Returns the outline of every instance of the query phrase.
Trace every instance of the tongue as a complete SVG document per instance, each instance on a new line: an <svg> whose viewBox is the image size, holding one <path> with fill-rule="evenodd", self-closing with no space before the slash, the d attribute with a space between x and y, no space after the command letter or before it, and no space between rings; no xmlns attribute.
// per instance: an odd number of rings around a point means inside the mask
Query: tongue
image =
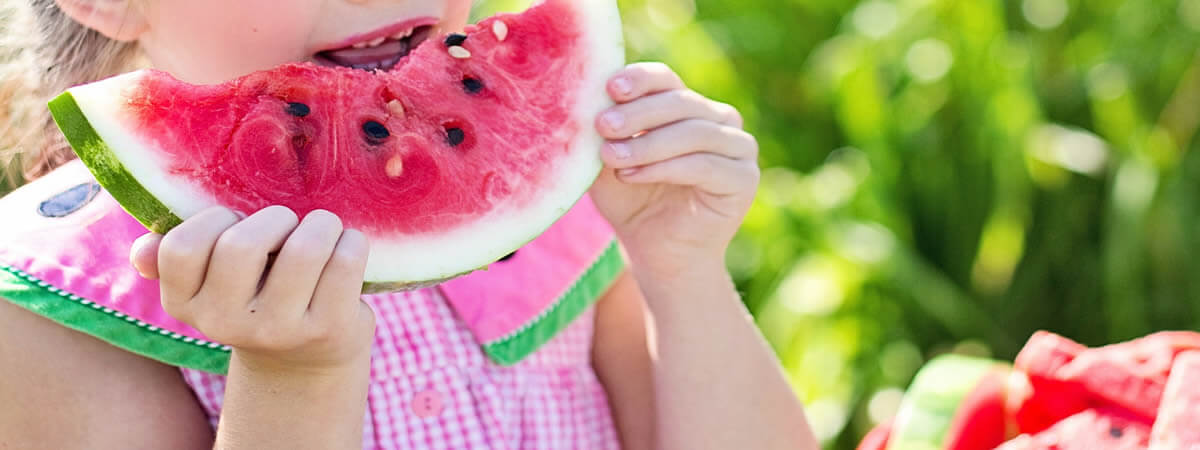
<svg viewBox="0 0 1200 450"><path fill-rule="evenodd" d="M408 45L406 41L388 40L378 46L359 49L349 48L323 52L323 55L332 61L340 65L350 66L382 62L404 55L408 50Z"/></svg>

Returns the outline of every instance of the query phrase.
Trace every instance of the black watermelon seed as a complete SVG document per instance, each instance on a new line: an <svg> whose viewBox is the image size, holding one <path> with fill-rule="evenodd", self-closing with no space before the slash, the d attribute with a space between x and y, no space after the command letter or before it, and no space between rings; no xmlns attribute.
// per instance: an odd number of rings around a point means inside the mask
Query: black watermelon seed
<svg viewBox="0 0 1200 450"><path fill-rule="evenodd" d="M468 36L462 34L456 33L452 33L445 38L444 43L447 47L456 46L460 46L464 43Z"/></svg>
<svg viewBox="0 0 1200 450"><path fill-rule="evenodd" d="M447 143L452 146L457 146L461 144L465 139L465 133L462 129L458 128L449 128L446 130L447 136Z"/></svg>
<svg viewBox="0 0 1200 450"><path fill-rule="evenodd" d="M513 252L501 258L499 261L504 262L502 261L507 261L516 255L516 252Z"/></svg>
<svg viewBox="0 0 1200 450"><path fill-rule="evenodd" d="M363 124L363 131L368 137L374 140L382 140L387 138L391 135L384 125L378 122L371 120L373 121L368 121Z"/></svg>
<svg viewBox="0 0 1200 450"><path fill-rule="evenodd" d="M479 80L474 78L467 77L462 80L464 91L471 94L475 94L481 91L484 87L483 83Z"/></svg>
<svg viewBox="0 0 1200 450"><path fill-rule="evenodd" d="M298 117L305 117L311 113L310 107L303 103L296 102L292 102L287 105L286 112L291 115Z"/></svg>
<svg viewBox="0 0 1200 450"><path fill-rule="evenodd" d="M1119 427L1113 426L1115 427L1110 427L1109 434L1112 438L1121 438L1124 434L1123 430Z"/></svg>

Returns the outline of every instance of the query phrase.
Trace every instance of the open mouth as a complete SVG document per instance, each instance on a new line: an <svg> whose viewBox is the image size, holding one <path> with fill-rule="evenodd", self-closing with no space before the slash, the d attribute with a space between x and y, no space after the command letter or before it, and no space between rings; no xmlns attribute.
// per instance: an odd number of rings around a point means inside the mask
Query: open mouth
<svg viewBox="0 0 1200 450"><path fill-rule="evenodd" d="M370 71L380 70L385 71L390 70L399 64L402 59L432 34L433 25L423 25L397 32L387 36L380 36L360 41L343 48L321 51L314 55L313 60L320 65L346 67Z"/></svg>

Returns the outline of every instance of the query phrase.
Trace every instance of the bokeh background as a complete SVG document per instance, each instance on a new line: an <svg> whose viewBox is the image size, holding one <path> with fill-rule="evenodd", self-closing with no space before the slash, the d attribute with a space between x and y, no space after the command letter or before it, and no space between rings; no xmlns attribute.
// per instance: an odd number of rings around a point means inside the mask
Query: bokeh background
<svg viewBox="0 0 1200 450"><path fill-rule="evenodd" d="M760 195L729 255L728 264L760 326L780 356L826 448L851 450L868 427L893 413L914 372L931 357L948 351L1010 359L1034 330L1050 329L1095 346L1165 329L1200 329L1200 155L1195 136L1200 119L1200 0L621 0L630 60L660 60L672 65L695 90L740 107L760 142L764 172ZM483 2L483 10L525 4L527 0Z"/></svg>
<svg viewBox="0 0 1200 450"><path fill-rule="evenodd" d="M1195 137L1200 120L1200 0L621 0L630 59L667 61L695 90L740 107L761 145L763 180L759 198L729 253L728 264L752 313L782 360L820 438L829 449L851 449L870 426L891 416L912 376L930 357L949 352L1010 359L1033 330L1049 329L1095 346L1163 329L1200 329L1200 230L1200 149ZM528 0L483 0L477 14L520 9Z"/></svg>

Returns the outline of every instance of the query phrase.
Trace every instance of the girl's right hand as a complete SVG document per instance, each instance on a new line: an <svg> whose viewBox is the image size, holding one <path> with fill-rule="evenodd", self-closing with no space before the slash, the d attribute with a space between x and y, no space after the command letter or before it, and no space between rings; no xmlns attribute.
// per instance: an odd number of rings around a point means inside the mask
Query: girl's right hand
<svg viewBox="0 0 1200 450"><path fill-rule="evenodd" d="M278 373L322 373L368 362L375 324L373 312L360 298L368 250L366 236L355 230L344 230L340 219L326 211L312 211L301 222L295 213L285 207L271 206L243 219L227 208L216 207L205 210L163 235L148 234L135 241L130 256L134 267L146 278L160 280L162 306L168 314L190 325L213 340L233 347L236 359L251 370Z"/></svg>

